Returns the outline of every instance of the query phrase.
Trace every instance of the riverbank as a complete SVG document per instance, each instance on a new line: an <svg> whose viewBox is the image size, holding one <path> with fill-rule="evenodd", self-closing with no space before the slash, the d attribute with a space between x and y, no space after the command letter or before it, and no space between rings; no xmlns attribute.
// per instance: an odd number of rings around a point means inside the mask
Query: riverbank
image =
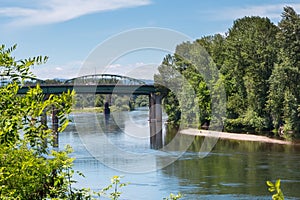
<svg viewBox="0 0 300 200"><path fill-rule="evenodd" d="M93 113L104 113L104 107L86 107L84 108L73 108L71 112L74 113L84 113L88 112ZM110 106L111 113L112 112L118 112L125 111L129 111L129 107L122 107Z"/></svg>
<svg viewBox="0 0 300 200"><path fill-rule="evenodd" d="M103 113L104 109L101 107L89 107L85 108L73 108L71 112L74 113L81 113L90 112L94 113L92 112L99 113Z"/></svg>
<svg viewBox="0 0 300 200"><path fill-rule="evenodd" d="M271 138L264 136L249 134L230 133L224 132L213 131L207 130L189 129L185 129L180 131L181 134L192 135L197 136L212 137L216 137L222 139L234 140L247 141L253 141L258 142L271 143L282 144L291 145L296 144L290 141L287 141Z"/></svg>

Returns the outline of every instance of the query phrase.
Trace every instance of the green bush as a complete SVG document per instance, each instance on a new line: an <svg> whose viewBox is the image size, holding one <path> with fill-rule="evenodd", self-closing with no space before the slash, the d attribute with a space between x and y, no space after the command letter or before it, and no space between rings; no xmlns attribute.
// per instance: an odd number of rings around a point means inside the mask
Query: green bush
<svg viewBox="0 0 300 200"><path fill-rule="evenodd" d="M70 92L60 95L51 95L46 98L42 90L38 85L34 88L28 90L27 94L23 95L18 94L19 87L22 87L25 80L34 77L29 68L34 65L38 65L46 62L47 58L42 56L16 61L11 54L16 48L16 46L6 49L3 44L0 48L0 77L9 81L7 85L0 87L0 163L0 199L34 199L57 198L65 198L73 193L71 186L72 181L71 178L73 171L71 170L73 159L68 157L70 150L70 146L63 151L48 150L53 143L52 129L47 126L44 120L46 116L50 114L55 108L59 122L58 132L63 131L68 124L67 114L71 112L72 100L74 93Z"/></svg>
<svg viewBox="0 0 300 200"><path fill-rule="evenodd" d="M58 151L51 151L48 156L52 156L50 159L37 155L33 149L29 149L26 144L20 144L20 146L16 148L1 146L0 151L0 187L1 185L0 199L38 199L60 197L65 197L69 191L69 176L70 178L69 170L72 165L73 159L68 157L70 150L69 146L65 151L56 152Z"/></svg>

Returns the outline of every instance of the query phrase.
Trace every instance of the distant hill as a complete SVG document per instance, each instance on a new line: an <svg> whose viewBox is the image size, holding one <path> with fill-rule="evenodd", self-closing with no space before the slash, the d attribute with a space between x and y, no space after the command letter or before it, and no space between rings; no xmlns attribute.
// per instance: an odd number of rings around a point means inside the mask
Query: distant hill
<svg viewBox="0 0 300 200"><path fill-rule="evenodd" d="M62 78L55 78L53 79L49 79L43 80L44 82L50 84L63 83L68 80L70 79ZM139 79L144 82L148 85L152 85L154 84L154 80L148 79Z"/></svg>
<svg viewBox="0 0 300 200"><path fill-rule="evenodd" d="M153 85L154 84L154 80L146 79L141 79L142 82L143 80L146 84Z"/></svg>

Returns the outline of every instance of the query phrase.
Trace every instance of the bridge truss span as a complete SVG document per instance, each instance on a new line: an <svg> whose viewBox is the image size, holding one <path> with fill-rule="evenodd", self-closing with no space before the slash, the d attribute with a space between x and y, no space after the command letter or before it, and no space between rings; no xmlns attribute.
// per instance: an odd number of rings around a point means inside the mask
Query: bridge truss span
<svg viewBox="0 0 300 200"><path fill-rule="evenodd" d="M97 85L101 84L106 85L144 85L146 84L145 81L144 81L126 76L111 74L95 74L93 75L88 75L82 76L75 78L70 79L65 81L65 84L87 85Z"/></svg>

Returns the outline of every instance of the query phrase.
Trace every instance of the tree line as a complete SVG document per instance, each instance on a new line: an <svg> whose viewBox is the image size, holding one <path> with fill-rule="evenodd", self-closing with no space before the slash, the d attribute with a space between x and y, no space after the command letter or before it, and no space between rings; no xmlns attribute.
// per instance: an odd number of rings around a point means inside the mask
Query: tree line
<svg viewBox="0 0 300 200"><path fill-rule="evenodd" d="M277 134L283 134L287 137L299 134L300 126L300 85L298 81L300 77L300 17L292 7L284 7L280 22L276 25L265 17L245 17L234 21L232 26L225 35L218 34L203 37L192 42L185 42L177 46L174 54L165 56L159 68L159 72L155 77L156 84L171 87L170 91L164 99L164 108L169 117L169 122L197 127L212 124L212 102L216 102L212 98L213 94L219 91L221 87L225 89L225 114L222 120L223 130L231 132L249 132L260 133L264 131L269 132L273 131ZM186 84L193 88L193 94L179 91L188 91ZM221 110L222 101L216 101ZM219 73L214 77L216 68ZM184 109L189 104L189 110Z"/></svg>

